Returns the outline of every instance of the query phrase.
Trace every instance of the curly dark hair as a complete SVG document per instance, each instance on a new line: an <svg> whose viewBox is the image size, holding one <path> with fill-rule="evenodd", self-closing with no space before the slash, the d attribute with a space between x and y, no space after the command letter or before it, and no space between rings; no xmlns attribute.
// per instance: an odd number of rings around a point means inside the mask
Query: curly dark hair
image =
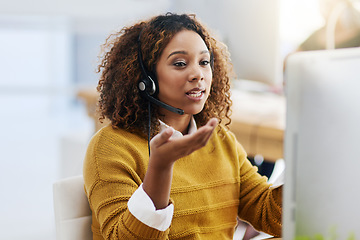
<svg viewBox="0 0 360 240"><path fill-rule="evenodd" d="M154 17L147 21L141 21L129 27L125 27L119 32L110 35L103 46L103 53L101 62L97 70L101 75L97 88L100 93L100 97L98 109L100 113L100 120L109 119L114 128L123 128L133 132L146 134L147 127L148 105L148 101L140 96L137 84L142 76L138 58L139 43L141 43L141 49L143 60L145 67L156 75L155 67L164 49L174 35L183 30L190 30L199 34L212 54L213 58L213 79L209 97L204 106L203 110L194 116L198 126L203 126L210 118L217 117L220 123L223 119L227 119L226 126L230 124L231 107L232 103L230 97L230 80L232 73L232 66L230 62L230 56L226 46L212 37L207 29L196 19L195 15L185 14L177 14L168 13ZM151 127L153 136L159 131L159 120L160 115L158 106L152 105Z"/></svg>

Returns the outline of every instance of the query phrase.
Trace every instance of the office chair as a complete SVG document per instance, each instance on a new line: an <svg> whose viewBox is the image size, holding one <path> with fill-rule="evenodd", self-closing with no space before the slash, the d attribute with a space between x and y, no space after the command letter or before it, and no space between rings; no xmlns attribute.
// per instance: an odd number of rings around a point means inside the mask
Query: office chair
<svg viewBox="0 0 360 240"><path fill-rule="evenodd" d="M88 240L92 239L91 222L91 212L87 198L84 191L84 182L82 176L76 176L57 181L53 185L53 194L55 218L56 232L56 240Z"/></svg>

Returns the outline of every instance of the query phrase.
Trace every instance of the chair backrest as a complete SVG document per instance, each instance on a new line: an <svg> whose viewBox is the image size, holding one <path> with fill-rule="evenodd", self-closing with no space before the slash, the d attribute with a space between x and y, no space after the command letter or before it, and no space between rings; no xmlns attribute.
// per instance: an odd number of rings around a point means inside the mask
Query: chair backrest
<svg viewBox="0 0 360 240"><path fill-rule="evenodd" d="M53 194L57 240L92 240L91 221L91 211L84 190L84 182L82 176L76 176L57 181L53 185Z"/></svg>

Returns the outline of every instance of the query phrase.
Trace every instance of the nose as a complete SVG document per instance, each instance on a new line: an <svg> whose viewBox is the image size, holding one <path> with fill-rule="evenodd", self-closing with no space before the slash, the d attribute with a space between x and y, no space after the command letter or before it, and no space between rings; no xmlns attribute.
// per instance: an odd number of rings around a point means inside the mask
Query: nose
<svg viewBox="0 0 360 240"><path fill-rule="evenodd" d="M204 75L203 70L200 65L196 65L191 68L189 77L189 81L199 81L204 79Z"/></svg>

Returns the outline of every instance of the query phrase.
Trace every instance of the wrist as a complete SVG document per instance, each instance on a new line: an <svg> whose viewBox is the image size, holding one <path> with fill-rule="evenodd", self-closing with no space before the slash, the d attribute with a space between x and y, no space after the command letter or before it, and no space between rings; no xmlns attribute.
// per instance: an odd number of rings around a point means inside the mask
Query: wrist
<svg viewBox="0 0 360 240"><path fill-rule="evenodd" d="M172 178L173 168L173 164L167 165L162 165L161 167L157 166L153 166L150 162L143 182L143 189L146 193L152 200L156 209L162 209L168 206L170 199L170 194Z"/></svg>
<svg viewBox="0 0 360 240"><path fill-rule="evenodd" d="M148 169L150 168L154 171L161 173L161 172L165 172L172 171L173 166L175 162L168 159L163 159L152 156L149 157L149 162Z"/></svg>

